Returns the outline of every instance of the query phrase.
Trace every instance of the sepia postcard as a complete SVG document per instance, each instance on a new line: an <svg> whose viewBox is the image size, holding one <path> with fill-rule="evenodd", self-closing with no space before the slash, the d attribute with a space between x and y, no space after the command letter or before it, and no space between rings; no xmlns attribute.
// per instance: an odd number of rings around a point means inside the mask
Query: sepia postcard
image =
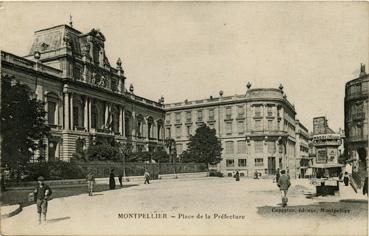
<svg viewBox="0 0 369 236"><path fill-rule="evenodd" d="M139 1L71 1L13 2L0 2L0 65L1 77L0 164L1 208L0 230L2 235L312 235L368 235L369 37L368 2L216 1L153 2Z"/></svg>

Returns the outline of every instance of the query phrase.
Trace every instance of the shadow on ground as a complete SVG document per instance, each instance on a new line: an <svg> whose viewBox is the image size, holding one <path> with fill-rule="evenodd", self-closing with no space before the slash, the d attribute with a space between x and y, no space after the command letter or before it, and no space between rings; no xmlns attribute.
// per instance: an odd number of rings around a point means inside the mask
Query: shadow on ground
<svg viewBox="0 0 369 236"><path fill-rule="evenodd" d="M281 204L277 204L280 206L266 206L258 207L257 214L267 217L299 217L310 217L308 218L315 217L321 218L324 217L367 217L368 207L368 202L364 200L347 199L349 200L342 200L335 202L319 202L311 204L305 205L289 205L285 207L281 207Z"/></svg>
<svg viewBox="0 0 369 236"><path fill-rule="evenodd" d="M67 220L71 219L71 217L61 217L59 218L51 219L47 220L47 223L55 223L60 221Z"/></svg>

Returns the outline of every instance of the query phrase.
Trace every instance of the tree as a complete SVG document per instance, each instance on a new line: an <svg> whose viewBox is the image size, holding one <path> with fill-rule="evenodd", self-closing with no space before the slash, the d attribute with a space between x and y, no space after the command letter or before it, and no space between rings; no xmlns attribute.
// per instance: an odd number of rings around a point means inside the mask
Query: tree
<svg viewBox="0 0 369 236"><path fill-rule="evenodd" d="M1 84L2 88L1 101L1 129L0 127L2 138L2 160L1 164L2 170L6 167L9 168L11 173L17 173L17 178L19 178L19 170L28 163L36 150L40 150L43 146L42 139L50 134L50 129L45 122L46 112L44 108L44 103L36 99L31 97L32 93L29 86L17 83L13 86L7 78L2 78ZM40 159L44 158L41 154Z"/></svg>
<svg viewBox="0 0 369 236"><path fill-rule="evenodd" d="M195 136L190 135L190 142L187 144L188 148L186 152L182 155L183 162L197 162L211 164L218 164L221 160L221 154L223 149L221 146L220 140L216 137L216 133L215 129L211 129L204 124L196 130Z"/></svg>
<svg viewBox="0 0 369 236"><path fill-rule="evenodd" d="M165 141L165 145L168 149L169 153L169 157L170 157L172 163L176 162L175 161L175 153L176 141L172 138L166 138Z"/></svg>

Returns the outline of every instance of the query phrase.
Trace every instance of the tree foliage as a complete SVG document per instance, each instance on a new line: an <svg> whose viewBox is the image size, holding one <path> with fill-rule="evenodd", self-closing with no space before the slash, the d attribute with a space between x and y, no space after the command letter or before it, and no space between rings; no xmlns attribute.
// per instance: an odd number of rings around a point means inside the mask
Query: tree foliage
<svg viewBox="0 0 369 236"><path fill-rule="evenodd" d="M6 79L2 78L1 115L2 154L2 167L6 166L12 170L16 170L28 163L36 150L42 148L42 139L50 134L50 129L45 121L46 112L44 108L44 103L36 99L31 97L32 93L28 86L18 83L13 85Z"/></svg>
<svg viewBox="0 0 369 236"><path fill-rule="evenodd" d="M210 129L207 125L203 125L197 129L195 135L190 137L190 141L188 144L188 150L182 153L181 158L183 162L196 162L212 164L218 164L221 160L221 154L223 149L220 141L216 136L216 129Z"/></svg>

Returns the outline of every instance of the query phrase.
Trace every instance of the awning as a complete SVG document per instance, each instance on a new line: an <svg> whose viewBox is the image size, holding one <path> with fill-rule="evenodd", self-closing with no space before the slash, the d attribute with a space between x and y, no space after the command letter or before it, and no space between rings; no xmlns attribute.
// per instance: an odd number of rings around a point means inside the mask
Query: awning
<svg viewBox="0 0 369 236"><path fill-rule="evenodd" d="M338 164L332 163L330 164L315 164L311 167L316 168L337 168L345 166L342 164Z"/></svg>

